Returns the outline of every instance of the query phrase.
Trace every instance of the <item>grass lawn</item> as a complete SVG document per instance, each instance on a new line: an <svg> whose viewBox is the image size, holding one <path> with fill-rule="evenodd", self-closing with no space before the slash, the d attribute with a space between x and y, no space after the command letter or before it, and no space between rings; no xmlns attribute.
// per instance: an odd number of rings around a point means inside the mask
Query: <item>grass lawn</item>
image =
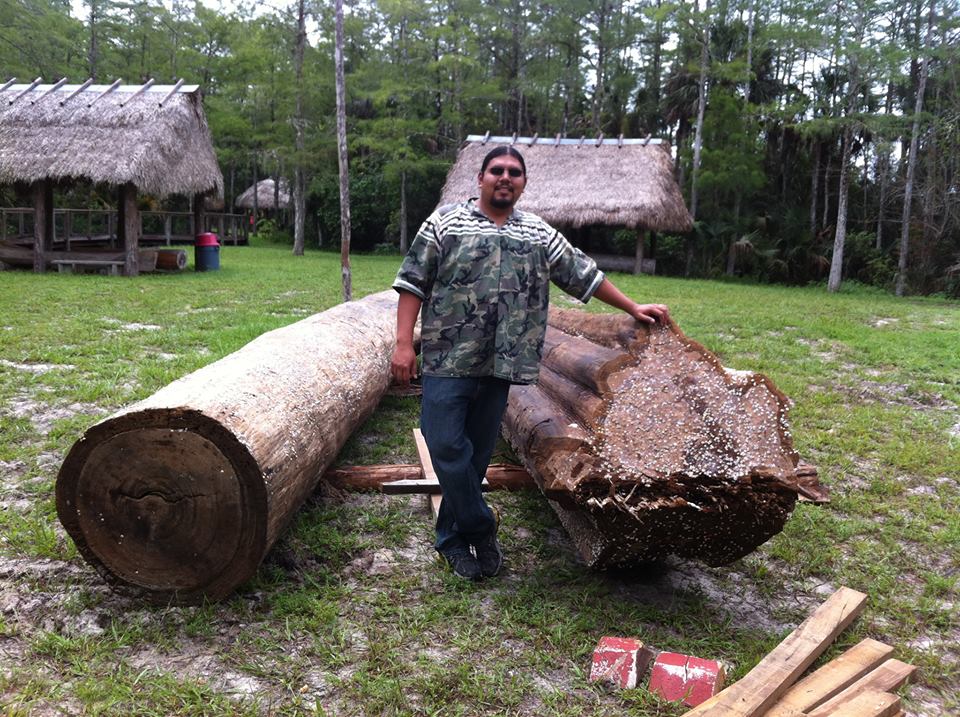
<svg viewBox="0 0 960 717"><path fill-rule="evenodd" d="M634 635L657 648L725 660L738 678L841 584L869 593L869 607L827 655L869 636L896 646L895 656L920 667L920 680L906 691L909 714L960 715L960 302L897 298L858 287L830 296L822 287L792 288L631 276L614 277L623 290L639 299L668 303L683 331L716 352L729 367L765 372L795 403L790 417L799 454L817 466L833 497L829 506L798 505L784 532L741 561L715 570L684 561L641 574L597 574L584 569L547 503L536 492L491 495L502 514L507 567L501 578L465 585L437 566L430 545L432 530L423 497L316 493L249 583L223 603L191 607L156 607L113 593L78 554L56 519L53 485L64 454L87 426L261 335L340 301L339 256L323 253L294 258L286 246L223 247L220 272L119 278L0 271L0 702L7 714L200 715L265 714L394 715L681 715L685 710L639 691L612 692L587 682L591 652L599 636ZM339 456L342 463L415 462L410 430L417 424L417 399L389 397ZM389 287L399 257L354 257L354 294L360 296Z"/></svg>

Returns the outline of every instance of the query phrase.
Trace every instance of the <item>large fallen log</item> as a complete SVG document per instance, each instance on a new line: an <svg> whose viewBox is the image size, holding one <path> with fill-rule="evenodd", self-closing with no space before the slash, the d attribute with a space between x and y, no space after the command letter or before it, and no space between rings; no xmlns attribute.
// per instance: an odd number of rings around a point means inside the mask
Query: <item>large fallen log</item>
<svg viewBox="0 0 960 717"><path fill-rule="evenodd" d="M240 350L173 383L148 398L96 424L72 447L58 475L56 490L58 516L80 551L108 580L120 586L136 586L158 601L188 602L223 598L253 573L353 431L372 412L389 384L389 360L395 340L396 294L391 290L336 307L261 336Z"/></svg>
<svg viewBox="0 0 960 717"><path fill-rule="evenodd" d="M539 384L512 388L503 427L505 435L556 510L586 563L594 568L629 567L672 554L718 566L741 558L781 530L801 490L817 492L808 467L800 464L787 425L788 400L765 376L726 370L712 353L683 335L675 325L647 327L627 317L551 309Z"/></svg>

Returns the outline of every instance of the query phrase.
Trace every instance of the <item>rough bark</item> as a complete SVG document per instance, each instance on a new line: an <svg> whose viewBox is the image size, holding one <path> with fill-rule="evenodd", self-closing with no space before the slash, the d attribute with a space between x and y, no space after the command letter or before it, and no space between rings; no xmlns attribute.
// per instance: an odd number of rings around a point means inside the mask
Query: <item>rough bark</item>
<svg viewBox="0 0 960 717"><path fill-rule="evenodd" d="M289 326L266 333L238 351L175 382L150 397L94 425L72 447L60 471L56 488L58 516L83 556L114 584L142 589L144 596L163 603L222 599L251 576L352 432L374 409L389 383L389 361L395 339L396 296L391 290L336 307Z"/></svg>
<svg viewBox="0 0 960 717"><path fill-rule="evenodd" d="M573 537L585 562L594 568L627 567L673 554L719 566L744 556L781 530L794 505L802 482L805 492L818 493L810 466L799 464L786 420L788 400L765 376L726 370L708 350L686 338L675 325L647 328L626 317L594 315L572 310L551 311L540 383L512 389L503 431Z"/></svg>

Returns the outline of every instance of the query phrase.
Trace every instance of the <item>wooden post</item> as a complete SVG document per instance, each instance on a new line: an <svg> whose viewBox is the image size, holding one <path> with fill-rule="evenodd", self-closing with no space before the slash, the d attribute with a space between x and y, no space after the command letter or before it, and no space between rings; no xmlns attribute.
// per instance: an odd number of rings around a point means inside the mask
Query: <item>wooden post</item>
<svg viewBox="0 0 960 717"><path fill-rule="evenodd" d="M166 213L164 217L164 230L165 242L166 246L171 246L171 232L172 214Z"/></svg>
<svg viewBox="0 0 960 717"><path fill-rule="evenodd" d="M71 246L72 226L72 220L73 214L71 210L67 209L64 215L64 230L65 246L67 251L70 251Z"/></svg>
<svg viewBox="0 0 960 717"><path fill-rule="evenodd" d="M136 205L137 187L131 183L127 183L120 188L121 199L119 204L123 217L122 223L124 258L124 265L123 272L124 276L132 277L139 275L139 267L138 246L141 227L140 218L140 213Z"/></svg>
<svg viewBox="0 0 960 717"><path fill-rule="evenodd" d="M194 229L193 234L194 238L199 234L205 232L204 219L204 195L201 193L197 193L193 199L193 225Z"/></svg>
<svg viewBox="0 0 960 717"><path fill-rule="evenodd" d="M219 235L221 243L225 243L225 222L223 213L220 213L218 219L218 227Z"/></svg>
<svg viewBox="0 0 960 717"><path fill-rule="evenodd" d="M33 185L34 205L34 272L44 274L46 266L46 253L52 249L53 201L53 188L51 180L42 180Z"/></svg>
<svg viewBox="0 0 960 717"><path fill-rule="evenodd" d="M107 212L107 232L109 245L112 247L116 246L115 240L117 221L119 209L117 213L111 212Z"/></svg>
<svg viewBox="0 0 960 717"><path fill-rule="evenodd" d="M644 254L644 231L642 228L638 228L636 237L635 260L633 272L634 275L639 275L642 273L642 269Z"/></svg>
<svg viewBox="0 0 960 717"><path fill-rule="evenodd" d="M6 241L7 235L7 215L6 210L0 210L0 241Z"/></svg>

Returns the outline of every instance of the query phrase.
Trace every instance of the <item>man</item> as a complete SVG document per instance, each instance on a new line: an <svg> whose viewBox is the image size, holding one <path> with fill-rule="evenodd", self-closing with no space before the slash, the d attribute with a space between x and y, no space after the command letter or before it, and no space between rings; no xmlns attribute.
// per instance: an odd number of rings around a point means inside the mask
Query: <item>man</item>
<svg viewBox="0 0 960 717"><path fill-rule="evenodd" d="M669 309L659 304L639 305L625 296L597 269L596 264L538 216L513 209L527 183L524 158L515 148L499 146L487 154L478 173L479 196L461 204L442 206L423 223L392 285L399 293L396 348L390 365L394 379L404 385L417 375L417 362L412 340L417 314L422 312L421 326L423 389L421 427L444 495L437 521L435 547L458 576L473 580L498 574L504 557L496 537L497 519L482 497L481 484L497 439L510 385L536 382L546 326L549 281L584 302L594 296L644 322L666 321Z"/></svg>

